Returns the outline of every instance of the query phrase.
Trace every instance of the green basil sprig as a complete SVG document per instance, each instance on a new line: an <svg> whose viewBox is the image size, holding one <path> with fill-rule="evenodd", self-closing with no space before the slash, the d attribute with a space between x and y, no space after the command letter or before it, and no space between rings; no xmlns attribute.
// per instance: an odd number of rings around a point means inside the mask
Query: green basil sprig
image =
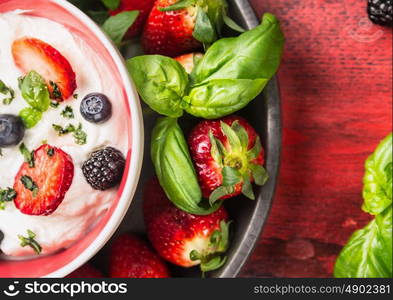
<svg viewBox="0 0 393 300"><path fill-rule="evenodd" d="M202 194L184 135L178 123L176 118L165 117L159 119L153 131L151 146L151 157L160 183L169 199L180 209L192 214L205 215L212 213L220 207L221 202L217 203L212 207L202 205Z"/></svg>
<svg viewBox="0 0 393 300"><path fill-rule="evenodd" d="M341 252L336 262L334 273L335 277L352 277L359 278L382 277L392 277L392 133L383 140L372 155L366 160L366 172L364 178L364 184L363 195L364 199L363 210L377 216L365 227L355 232Z"/></svg>
<svg viewBox="0 0 393 300"><path fill-rule="evenodd" d="M42 117L42 113L49 109L50 103L50 96L48 88L44 80L41 75L34 71L30 71L26 76L20 79L20 88L22 96L29 105L30 106L21 110L19 114L25 124L26 128L32 128L40 121Z"/></svg>
<svg viewBox="0 0 393 300"><path fill-rule="evenodd" d="M392 134L390 134L382 141L376 150L367 160L365 165L366 171L363 181L364 184L363 193L364 202L362 208L364 211L374 215L378 214L384 211L388 206L392 204Z"/></svg>
<svg viewBox="0 0 393 300"><path fill-rule="evenodd" d="M260 93L278 69L280 62L284 44L284 38L279 22L273 14L265 14L262 24L251 30L242 34L238 37L221 39L213 44L207 51L203 58L199 60L191 75L187 76L186 72L180 64L169 58L161 56L141 56L130 59L127 63L128 69L142 98L152 109L161 114L172 117L180 117L184 111L195 116L210 119L220 118L233 113L243 108Z"/></svg>

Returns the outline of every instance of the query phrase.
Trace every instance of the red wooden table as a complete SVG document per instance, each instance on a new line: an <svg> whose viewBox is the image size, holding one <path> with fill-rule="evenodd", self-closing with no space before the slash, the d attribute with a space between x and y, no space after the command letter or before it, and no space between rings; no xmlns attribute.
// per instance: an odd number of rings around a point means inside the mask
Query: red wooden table
<svg viewBox="0 0 393 300"><path fill-rule="evenodd" d="M287 38L286 50L279 76L283 108L284 135L281 172L277 192L269 218L257 247L242 273L241 277L330 277L336 256L353 231L365 225L371 217L360 210L362 201L361 192L364 161L377 145L392 129L392 30L374 25L367 19L366 0L249 0L260 17L263 12L272 12L280 18Z"/></svg>

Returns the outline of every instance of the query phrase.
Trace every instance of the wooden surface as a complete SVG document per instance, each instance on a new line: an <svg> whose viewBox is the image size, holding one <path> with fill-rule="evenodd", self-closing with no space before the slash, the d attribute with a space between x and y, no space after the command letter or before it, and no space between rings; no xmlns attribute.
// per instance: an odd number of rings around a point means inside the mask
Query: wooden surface
<svg viewBox="0 0 393 300"><path fill-rule="evenodd" d="M249 0L260 17L263 12L272 12L280 18L287 38L286 50L279 76L283 107L284 136L281 172L278 188L269 219L255 251L243 270L241 277L330 277L336 256L352 232L368 223L369 216L361 211L361 192L364 161L382 139L392 129L392 30L373 25L367 18L365 0Z"/></svg>

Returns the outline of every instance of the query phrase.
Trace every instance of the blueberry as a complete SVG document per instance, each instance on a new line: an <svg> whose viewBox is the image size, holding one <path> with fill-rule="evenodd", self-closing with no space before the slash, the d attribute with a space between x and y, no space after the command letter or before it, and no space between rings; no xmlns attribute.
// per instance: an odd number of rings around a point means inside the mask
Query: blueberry
<svg viewBox="0 0 393 300"><path fill-rule="evenodd" d="M88 121L94 123L102 123L106 121L111 117L112 113L112 107L111 103L108 98L108 97L103 94L99 93L91 93L84 97L81 103L80 110L83 117Z"/></svg>
<svg viewBox="0 0 393 300"><path fill-rule="evenodd" d="M25 127L21 118L20 117L8 114L0 114L0 147L5 147L17 145L23 139L25 132Z"/></svg>

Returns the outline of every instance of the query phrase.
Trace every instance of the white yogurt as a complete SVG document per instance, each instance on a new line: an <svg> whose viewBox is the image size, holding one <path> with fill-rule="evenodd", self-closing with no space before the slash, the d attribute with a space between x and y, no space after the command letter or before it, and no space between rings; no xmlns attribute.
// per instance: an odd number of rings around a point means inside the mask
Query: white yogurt
<svg viewBox="0 0 393 300"><path fill-rule="evenodd" d="M42 246L43 254L50 253L69 246L83 236L92 226L108 209L117 192L115 188L104 192L95 190L87 183L81 170L82 165L92 151L100 147L109 145L114 147L126 154L127 148L127 130L122 93L111 77L109 69L95 51L80 38L58 23L42 18L26 16L20 10L0 15L0 79L16 91L16 97L11 105L4 105L0 101L0 114L7 113L17 115L21 109L28 106L18 88L17 78L23 75L14 63L11 51L12 42L17 39L26 36L40 39L56 48L67 58L76 74L78 89L74 92L79 95L78 100L70 99L65 101L56 109L51 108L43 114L43 118L34 128L27 130L23 141L29 149L33 150L39 147L43 141L60 148L72 157L75 169L75 173L72 184L63 201L54 213L48 216L33 216L22 214L15 206L13 202L7 203L5 210L0 210L0 229L4 234L4 238L0 245L0 249L5 255L20 256L35 254L30 247L21 247L18 235L26 235L28 228L35 233L37 242ZM100 125L90 123L84 120L79 111L80 103L84 96L92 92L101 92L108 96L112 103L113 109L112 119ZM14 178L23 162L23 158L17 147L2 148L3 155L0 159L0 188L12 187L14 183ZM72 135L59 137L52 127L53 123L64 126L70 123L77 125L82 122L83 129L87 134L87 144L82 146L76 145ZM75 118L70 120L59 115L66 105L72 106Z"/></svg>

